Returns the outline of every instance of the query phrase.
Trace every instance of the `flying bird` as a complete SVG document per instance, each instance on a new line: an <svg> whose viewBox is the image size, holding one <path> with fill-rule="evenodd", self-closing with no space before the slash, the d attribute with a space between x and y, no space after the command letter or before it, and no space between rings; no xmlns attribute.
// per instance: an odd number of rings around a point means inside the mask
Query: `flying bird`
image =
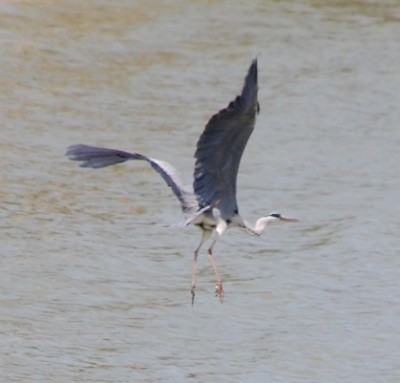
<svg viewBox="0 0 400 383"><path fill-rule="evenodd" d="M211 242L207 252L216 280L215 295L222 301L224 293L221 281L213 254L214 245L229 227L237 227L257 236L261 235L268 224L275 222L294 222L298 220L286 217L278 213L272 213L257 220L253 227L240 216L236 197L236 189L238 169L242 155L249 138L255 127L256 117L260 110L257 97L258 89L258 81L257 58L251 62L241 93L223 109L211 117L197 143L195 154L194 180L192 185L184 183L180 174L173 166L166 162L151 158L138 153L131 153L119 150L85 145L81 144L70 146L65 154L72 160L81 162L80 166L95 169L110 166L130 160L141 160L147 162L164 180L181 203L182 210L187 218L183 226L192 224L200 228L202 233L200 242L194 252L192 268L191 291L192 306L195 298L197 258L202 245L211 238Z"/></svg>

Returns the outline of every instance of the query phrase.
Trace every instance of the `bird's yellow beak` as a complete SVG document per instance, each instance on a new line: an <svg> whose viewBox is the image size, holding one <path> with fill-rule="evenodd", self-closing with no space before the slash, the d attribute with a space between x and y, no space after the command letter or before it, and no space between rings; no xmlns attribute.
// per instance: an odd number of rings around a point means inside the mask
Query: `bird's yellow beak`
<svg viewBox="0 0 400 383"><path fill-rule="evenodd" d="M281 221L288 222L298 222L299 220L295 218L293 218L281 216L280 219Z"/></svg>

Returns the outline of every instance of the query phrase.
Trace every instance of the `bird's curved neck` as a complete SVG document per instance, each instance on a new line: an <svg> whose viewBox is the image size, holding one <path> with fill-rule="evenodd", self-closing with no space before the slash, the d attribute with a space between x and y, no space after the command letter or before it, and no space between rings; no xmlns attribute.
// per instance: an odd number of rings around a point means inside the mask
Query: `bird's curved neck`
<svg viewBox="0 0 400 383"><path fill-rule="evenodd" d="M246 229L251 233L259 236L263 233L266 227L274 218L273 218L269 216L267 217L262 217L257 220L254 227L253 227L249 224L246 221L245 225Z"/></svg>

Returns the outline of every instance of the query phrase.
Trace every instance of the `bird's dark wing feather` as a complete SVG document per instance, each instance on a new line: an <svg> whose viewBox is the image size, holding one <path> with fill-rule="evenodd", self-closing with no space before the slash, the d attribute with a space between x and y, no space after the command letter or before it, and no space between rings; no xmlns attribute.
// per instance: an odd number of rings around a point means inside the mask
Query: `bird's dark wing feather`
<svg viewBox="0 0 400 383"><path fill-rule="evenodd" d="M220 211L222 218L228 219L239 212L236 199L236 183L238 170L243 151L254 128L256 118L259 108L257 97L258 86L257 75L257 60L254 60L249 68L241 94L224 109L215 114L208 123L197 144L195 155L196 160L194 172L194 191L197 197L200 207L216 204Z"/></svg>
<svg viewBox="0 0 400 383"><path fill-rule="evenodd" d="M183 183L179 173L173 166L166 162L150 158L138 153L133 153L112 149L83 145L74 145L69 147L66 153L69 159L81 162L80 166L95 169L105 167L124 162L128 160L143 160L149 163L156 172L160 174L163 179L172 190L181 203L183 211L190 211L195 210L198 206L193 191Z"/></svg>

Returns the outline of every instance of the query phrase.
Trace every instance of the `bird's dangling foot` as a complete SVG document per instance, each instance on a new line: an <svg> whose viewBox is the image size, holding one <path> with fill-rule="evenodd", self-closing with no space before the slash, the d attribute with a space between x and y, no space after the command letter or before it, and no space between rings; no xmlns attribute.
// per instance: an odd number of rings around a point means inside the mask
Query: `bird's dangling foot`
<svg viewBox="0 0 400 383"><path fill-rule="evenodd" d="M194 305L195 295L195 285L193 284L191 288L191 292L192 298L191 297L192 306Z"/></svg>
<svg viewBox="0 0 400 383"><path fill-rule="evenodd" d="M216 283L215 292L215 296L218 297L221 303L223 302L224 293L221 280Z"/></svg>

